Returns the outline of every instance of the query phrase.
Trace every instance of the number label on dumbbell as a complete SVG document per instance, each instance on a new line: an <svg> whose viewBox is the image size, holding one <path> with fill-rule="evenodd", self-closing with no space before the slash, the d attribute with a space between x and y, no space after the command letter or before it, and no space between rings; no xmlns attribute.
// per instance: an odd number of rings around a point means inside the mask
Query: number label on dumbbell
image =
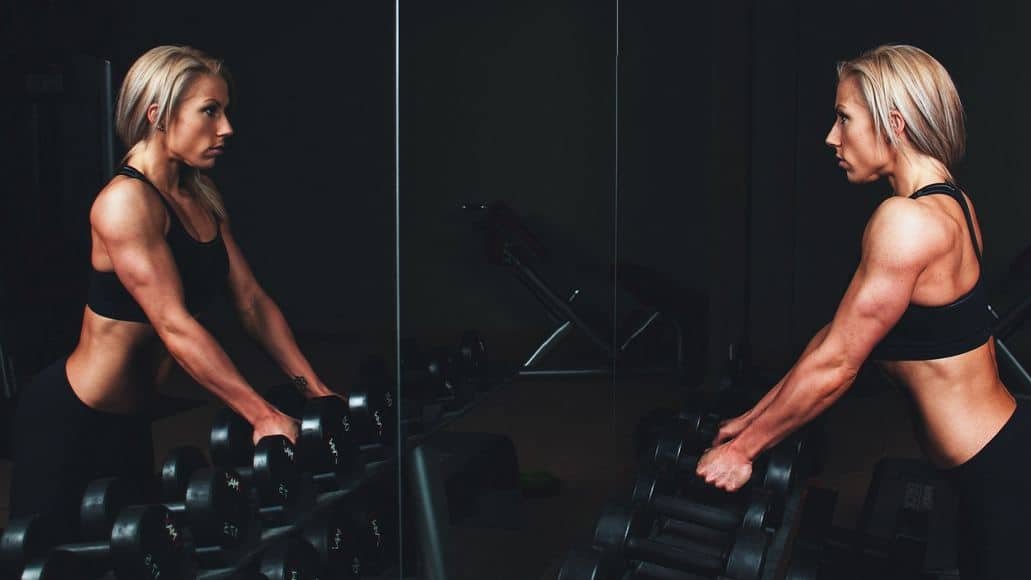
<svg viewBox="0 0 1031 580"><path fill-rule="evenodd" d="M341 420L341 423L343 427L343 431L349 433L351 432L352 428L350 417L349 415L344 415Z"/></svg>
<svg viewBox="0 0 1031 580"><path fill-rule="evenodd" d="M291 462L296 462L295 457L295 451L293 447L286 442L284 442L283 446L285 455L288 457Z"/></svg>
<svg viewBox="0 0 1031 580"><path fill-rule="evenodd" d="M224 536L231 538L235 540L239 538L239 528L234 522L230 521L224 521L223 526L223 530L222 532Z"/></svg>
<svg viewBox="0 0 1031 580"><path fill-rule="evenodd" d="M361 569L360 560L356 555L353 559L351 568L354 575L359 577L361 574Z"/></svg>
<svg viewBox="0 0 1031 580"><path fill-rule="evenodd" d="M161 577L161 572L157 564L156 559L152 554L148 553L144 559L144 567L148 570L150 578L157 579Z"/></svg>
<svg viewBox="0 0 1031 580"><path fill-rule="evenodd" d="M377 410L373 413L373 417L375 422L377 434L381 438L383 437L385 429L381 414L379 410Z"/></svg>
<svg viewBox="0 0 1031 580"><path fill-rule="evenodd" d="M226 483L226 487L236 492L239 492L241 483L239 479L234 475L225 472Z"/></svg>
<svg viewBox="0 0 1031 580"><path fill-rule="evenodd" d="M280 482L278 486L277 491L278 495L286 502L289 498L289 484L285 482Z"/></svg>
<svg viewBox="0 0 1031 580"><path fill-rule="evenodd" d="M179 533L174 521L168 514L164 518L164 527L168 534L170 540L173 545L177 545L179 542Z"/></svg>
<svg viewBox="0 0 1031 580"><path fill-rule="evenodd" d="M378 519L374 517L370 521L372 528L373 533L376 539L376 545L377 549L382 548L383 544L383 537L379 528Z"/></svg>
<svg viewBox="0 0 1031 580"><path fill-rule="evenodd" d="M340 465L340 457L335 438L331 436L328 441L328 445L332 459L332 465Z"/></svg>

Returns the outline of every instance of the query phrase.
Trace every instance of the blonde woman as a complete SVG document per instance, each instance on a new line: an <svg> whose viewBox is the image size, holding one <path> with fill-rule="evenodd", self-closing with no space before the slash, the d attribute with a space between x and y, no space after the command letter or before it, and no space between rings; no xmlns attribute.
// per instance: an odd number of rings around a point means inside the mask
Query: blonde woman
<svg viewBox="0 0 1031 580"><path fill-rule="evenodd" d="M962 501L963 529L972 553L963 555L963 578L1025 578L1027 565L1020 559L1031 528L1031 472L1020 450L1031 442L1031 418L1000 380L995 361L990 319L982 278L981 237L972 202L956 184L951 171L965 150L964 109L946 69L926 52L908 45L881 46L839 66L834 123L826 138L849 182L864 183L886 179L894 193L875 210L864 231L861 261L831 321L815 335L791 370L751 410L723 424L710 450L700 459L696 472L712 485L731 491L740 488L750 477L753 459L835 402L851 385L865 360L872 357L909 392L918 413L923 448L929 460L955 477Z"/></svg>
<svg viewBox="0 0 1031 580"><path fill-rule="evenodd" d="M116 105L116 129L128 150L118 174L98 193L90 211L92 272L79 342L70 355L41 372L22 393L13 424L14 458L10 508L12 517L39 512L53 512L73 523L80 494L91 478L117 474L143 481L153 472L150 424L143 410L171 357L197 381L252 424L255 438L279 433L295 441L298 429L296 422L273 407L254 391L198 318L226 288L247 330L261 343L288 376L314 396L331 394L301 352L281 311L258 284L232 234L219 193L202 171L214 167L233 131L227 113L230 103L229 78L221 62L187 46L158 46L141 55L126 74Z"/></svg>

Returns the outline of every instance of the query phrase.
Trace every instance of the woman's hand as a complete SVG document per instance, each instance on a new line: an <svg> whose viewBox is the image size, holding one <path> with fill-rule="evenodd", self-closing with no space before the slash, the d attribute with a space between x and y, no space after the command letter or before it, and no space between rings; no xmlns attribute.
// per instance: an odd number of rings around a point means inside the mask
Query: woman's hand
<svg viewBox="0 0 1031 580"><path fill-rule="evenodd" d="M742 453L732 448L728 443L710 449L699 459L695 473L707 483L728 492L733 492L738 490L750 480L752 473L752 462Z"/></svg>
<svg viewBox="0 0 1031 580"><path fill-rule="evenodd" d="M295 445L299 435L299 421L276 410L262 419L257 421L253 425L253 443L256 444L262 438L266 436L277 435L284 435Z"/></svg>
<svg viewBox="0 0 1031 580"><path fill-rule="evenodd" d="M712 447L717 447L735 438L751 424L752 419L748 413L720 422L719 429L712 443Z"/></svg>

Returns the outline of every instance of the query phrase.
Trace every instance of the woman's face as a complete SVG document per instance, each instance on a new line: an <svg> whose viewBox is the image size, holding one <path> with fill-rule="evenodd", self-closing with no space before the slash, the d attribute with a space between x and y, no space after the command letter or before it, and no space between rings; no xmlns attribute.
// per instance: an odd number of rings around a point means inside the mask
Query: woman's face
<svg viewBox="0 0 1031 580"><path fill-rule="evenodd" d="M836 119L825 140L826 144L834 149L840 167L845 170L847 179L853 183L863 183L875 181L889 172L892 159L890 146L875 130L873 117L869 111L862 96L858 83L851 75L839 81L837 89L835 110Z"/></svg>
<svg viewBox="0 0 1031 580"><path fill-rule="evenodd" d="M173 120L167 128L166 143L168 150L174 158L190 166L203 169L212 167L223 152L226 139L234 133L225 111L228 104L228 88L224 79L217 75L202 75L187 89Z"/></svg>

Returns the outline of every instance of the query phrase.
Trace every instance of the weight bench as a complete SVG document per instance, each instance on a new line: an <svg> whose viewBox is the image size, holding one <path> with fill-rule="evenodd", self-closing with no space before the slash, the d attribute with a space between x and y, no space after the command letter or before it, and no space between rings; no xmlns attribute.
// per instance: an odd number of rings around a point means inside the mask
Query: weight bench
<svg viewBox="0 0 1031 580"><path fill-rule="evenodd" d="M517 374L524 376L588 376L611 375L618 362L627 362L628 349L648 331L657 327L660 321L665 321L674 333L674 344L668 365L649 368L636 368L630 364L620 368L618 372L639 373L675 373L682 378L685 370L685 352L704 352L704 333L692 333L691 338L702 338L692 344L696 349L686 350L685 320L704 320L705 312L704 300L685 300L698 294L680 287L670 278L654 270L634 264L621 264L610 269L612 280L644 307L636 318L624 320L614 337L611 313L593 311L577 301L583 292L579 287L561 291L541 273L541 266L550 255L550 251L530 229L522 218L503 201L465 204L462 208L482 214L478 224L483 234L485 254L489 263L505 268L536 298L554 325L539 344L520 365ZM598 367L543 367L542 360L575 330L588 340L601 356ZM690 312L681 305L686 302L703 304L696 311Z"/></svg>

